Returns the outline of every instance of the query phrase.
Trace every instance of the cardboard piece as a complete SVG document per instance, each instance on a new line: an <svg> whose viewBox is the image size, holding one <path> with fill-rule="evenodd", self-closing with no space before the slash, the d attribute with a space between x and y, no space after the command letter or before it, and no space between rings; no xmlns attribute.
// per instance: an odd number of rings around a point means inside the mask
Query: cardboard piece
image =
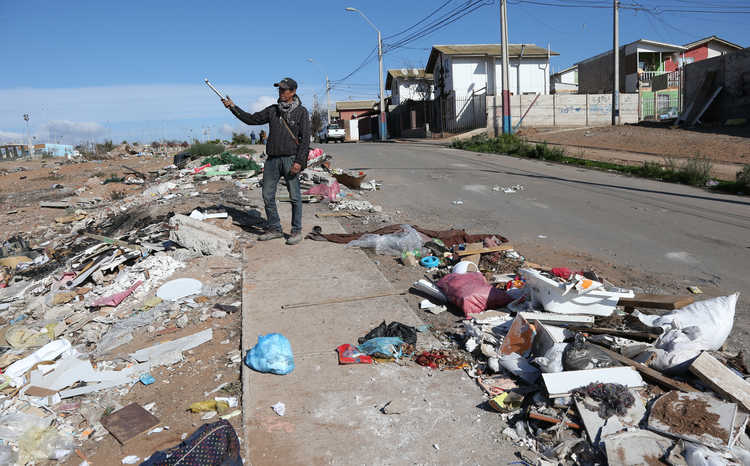
<svg viewBox="0 0 750 466"><path fill-rule="evenodd" d="M500 349L500 356L506 356L515 353L525 357L529 354L534 340L534 330L522 316L517 316L514 320L507 334L504 339Z"/></svg>
<svg viewBox="0 0 750 466"><path fill-rule="evenodd" d="M160 423L159 419L154 416L136 403L133 403L101 419L101 423L122 445L139 435L146 432Z"/></svg>
<svg viewBox="0 0 750 466"><path fill-rule="evenodd" d="M550 397L553 398L567 396L575 389L594 383L618 383L626 386L630 388L636 388L644 386L644 382L640 375L635 369L626 366L622 367L605 368L575 371L568 371L557 373L549 373L541 374Z"/></svg>

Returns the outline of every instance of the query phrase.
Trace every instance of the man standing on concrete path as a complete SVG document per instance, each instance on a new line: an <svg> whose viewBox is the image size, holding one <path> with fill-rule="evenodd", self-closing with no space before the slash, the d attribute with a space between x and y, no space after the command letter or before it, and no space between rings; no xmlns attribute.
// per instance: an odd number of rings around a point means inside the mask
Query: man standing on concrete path
<svg viewBox="0 0 750 466"><path fill-rule="evenodd" d="M267 230L257 239L264 241L284 237L276 204L277 186L282 176L286 179L287 187L292 203L292 232L285 243L295 245L302 241L302 206L299 177L299 172L306 167L310 140L310 121L308 112L296 94L297 82L287 77L273 85L279 88L279 102L255 113L247 113L235 105L229 97L222 100L225 106L239 119L249 125L269 124L269 136L266 148L267 160L264 166L262 194L267 218Z"/></svg>

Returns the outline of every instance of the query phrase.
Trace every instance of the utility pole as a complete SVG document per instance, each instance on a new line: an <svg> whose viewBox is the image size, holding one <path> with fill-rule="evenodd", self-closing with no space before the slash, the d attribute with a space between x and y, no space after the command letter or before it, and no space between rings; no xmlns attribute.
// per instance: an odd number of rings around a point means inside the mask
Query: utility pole
<svg viewBox="0 0 750 466"><path fill-rule="evenodd" d="M386 121L384 89L383 72L383 63L382 42L380 30L377 30L378 44L379 68L379 83L380 105L380 116L379 114L380 127L379 131L381 140L387 140L387 126Z"/></svg>
<svg viewBox="0 0 750 466"><path fill-rule="evenodd" d="M502 51L502 99L503 121L502 130L503 134L512 134L511 122L509 80L509 57L508 36L507 13L507 0L501 0L501 29Z"/></svg>
<svg viewBox="0 0 750 466"><path fill-rule="evenodd" d="M620 102L619 96L620 92L619 53L619 15L618 11L619 7L619 0L613 0L613 82L612 105L612 126L620 124L620 116L619 112Z"/></svg>
<svg viewBox="0 0 750 466"><path fill-rule="evenodd" d="M377 32L378 48L379 70L379 85L380 103L379 126L380 140L387 140L387 128L386 119L383 74L383 67L382 60L383 56L381 32L360 10L348 6L345 11L355 12L359 13L370 25Z"/></svg>
<svg viewBox="0 0 750 466"><path fill-rule="evenodd" d="M326 101L327 117L326 124L330 124L331 120L330 109L330 92L331 88L329 79L327 74L311 57L307 61L317 66L325 76L326 88Z"/></svg>
<svg viewBox="0 0 750 466"><path fill-rule="evenodd" d="M327 120L327 124L330 124L331 120L330 109L330 82L328 78L328 75L326 73L326 98Z"/></svg>

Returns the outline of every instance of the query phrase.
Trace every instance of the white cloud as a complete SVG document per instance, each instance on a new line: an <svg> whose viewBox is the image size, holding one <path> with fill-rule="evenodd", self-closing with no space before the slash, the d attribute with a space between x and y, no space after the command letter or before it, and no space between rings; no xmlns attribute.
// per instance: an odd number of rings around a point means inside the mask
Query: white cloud
<svg viewBox="0 0 750 466"><path fill-rule="evenodd" d="M276 103L278 99L274 97L266 95L262 95L257 98L253 103L250 108L252 112L256 112Z"/></svg>
<svg viewBox="0 0 750 466"><path fill-rule="evenodd" d="M26 139L24 134L16 132L8 131L4 131L0 130L0 143L26 143Z"/></svg>
<svg viewBox="0 0 750 466"><path fill-rule="evenodd" d="M24 124L19 115L31 113L30 125L38 127L43 122L58 120L110 122L164 121L226 117L227 112L214 93L203 84L185 85L154 84L150 85L126 85L73 88L53 88L49 89L29 88L0 89L0 100L3 104L3 110L0 114L0 127L12 127ZM251 108L259 102L268 102L268 87L236 86L227 86L222 90L230 95L238 105Z"/></svg>
<svg viewBox="0 0 750 466"><path fill-rule="evenodd" d="M106 133L106 129L101 124L94 122L77 122L66 120L56 120L43 124L41 128L37 133L37 139L42 140L49 138L53 142L60 141L64 143L77 143L84 140L97 140L104 137Z"/></svg>

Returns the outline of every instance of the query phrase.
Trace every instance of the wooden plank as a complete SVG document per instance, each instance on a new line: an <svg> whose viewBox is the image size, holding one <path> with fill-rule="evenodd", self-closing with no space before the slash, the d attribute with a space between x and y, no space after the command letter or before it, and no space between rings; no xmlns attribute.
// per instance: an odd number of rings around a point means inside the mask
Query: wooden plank
<svg viewBox="0 0 750 466"><path fill-rule="evenodd" d="M554 417L548 416L532 411L528 415L529 418L549 423L558 424L562 422L561 420ZM575 429L581 429L580 425L572 422L566 421L566 426Z"/></svg>
<svg viewBox="0 0 750 466"><path fill-rule="evenodd" d="M643 380L637 371L630 367L614 367L610 368L606 368L541 374L550 397L552 398L567 396L577 388L583 387L595 382L604 383L618 383L626 386L629 388L638 388L644 385Z"/></svg>
<svg viewBox="0 0 750 466"><path fill-rule="evenodd" d="M459 251L455 254L460 257L471 256L471 255L488 253L504 251L514 249L511 245L504 244L506 245L495 246L497 247L483 248L477 249L473 248L471 249L467 249L463 251Z"/></svg>
<svg viewBox="0 0 750 466"><path fill-rule="evenodd" d="M635 369L643 375L645 379L667 390L677 390L685 392L693 392L698 391L691 386L685 383L677 381L663 375L659 372L624 356L616 352L610 350L604 346L592 343L610 356L610 357Z"/></svg>
<svg viewBox="0 0 750 466"><path fill-rule="evenodd" d="M644 332L640 331L620 330L607 328L591 327L587 327L571 326L573 327L568 327L570 330L592 334L601 335L608 335L642 341L652 342L657 339L660 335L656 333Z"/></svg>
<svg viewBox="0 0 750 466"><path fill-rule="evenodd" d="M523 316L528 321L537 320L544 323L573 324L594 324L594 316L592 316L565 314L558 314L547 312L520 312L519 315Z"/></svg>
<svg viewBox="0 0 750 466"><path fill-rule="evenodd" d="M750 384L708 353L703 351L690 365L689 370L714 391L736 402L750 412Z"/></svg>
<svg viewBox="0 0 750 466"><path fill-rule="evenodd" d="M691 296L656 295L646 294L637 294L632 298L620 298L618 302L618 306L623 306L627 308L643 307L657 309L672 310L679 309L693 303L695 299Z"/></svg>
<svg viewBox="0 0 750 466"><path fill-rule="evenodd" d="M122 445L159 424L159 419L154 416L137 403L133 403L101 419L101 423Z"/></svg>

